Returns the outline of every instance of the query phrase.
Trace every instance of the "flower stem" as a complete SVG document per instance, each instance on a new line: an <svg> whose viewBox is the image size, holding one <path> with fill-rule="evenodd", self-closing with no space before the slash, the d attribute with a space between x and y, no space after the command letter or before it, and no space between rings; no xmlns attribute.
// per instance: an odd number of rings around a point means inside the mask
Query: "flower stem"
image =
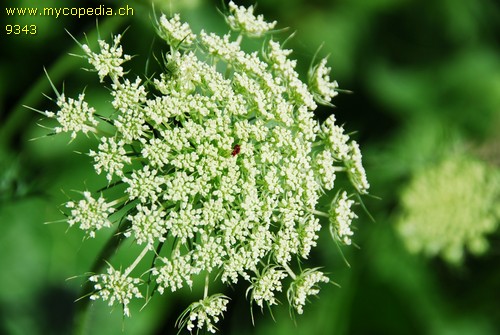
<svg viewBox="0 0 500 335"><path fill-rule="evenodd" d="M124 275L124 276L128 276L138 264L144 257L150 249L148 244L142 251L133 263L125 270Z"/></svg>
<svg viewBox="0 0 500 335"><path fill-rule="evenodd" d="M287 272L294 281L296 278L296 276L292 269L287 265L289 264L283 263L282 265Z"/></svg>
<svg viewBox="0 0 500 335"><path fill-rule="evenodd" d="M243 36L242 34L239 34L235 42L239 45L240 45L242 40Z"/></svg>
<svg viewBox="0 0 500 335"><path fill-rule="evenodd" d="M314 210L311 211L312 214L323 217L329 218L329 215L327 213L320 211L314 209Z"/></svg>
<svg viewBox="0 0 500 335"><path fill-rule="evenodd" d="M123 202L124 202L130 198L128 196L124 196L120 198L115 200L108 203L109 206L114 206Z"/></svg>
<svg viewBox="0 0 500 335"><path fill-rule="evenodd" d="M208 296L209 279L209 274L207 271L205 278L204 297L203 295L203 297L205 300Z"/></svg>

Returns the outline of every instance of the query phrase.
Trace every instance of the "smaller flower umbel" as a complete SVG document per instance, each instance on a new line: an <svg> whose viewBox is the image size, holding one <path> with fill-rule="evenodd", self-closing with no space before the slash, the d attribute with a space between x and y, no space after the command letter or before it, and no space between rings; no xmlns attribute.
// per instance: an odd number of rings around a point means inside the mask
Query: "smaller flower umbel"
<svg viewBox="0 0 500 335"><path fill-rule="evenodd" d="M331 81L329 74L332 68L326 67L327 59L323 58L320 63L315 66L310 70L309 75L309 84L312 90L316 100L323 104L330 104L330 101L339 93L335 90L338 88L338 83L335 81Z"/></svg>
<svg viewBox="0 0 500 335"><path fill-rule="evenodd" d="M347 193L345 191L337 197L336 203L331 209L329 214L330 224L330 231L333 237L339 240L346 245L350 245L352 242L350 237L353 235L353 231L351 229L351 224L353 220L357 217L355 213L351 210L351 206L355 203L353 200L348 199Z"/></svg>
<svg viewBox="0 0 500 335"><path fill-rule="evenodd" d="M217 323L222 316L224 311L226 311L229 298L221 294L217 294L210 296L203 299L190 305L183 314L181 314L177 321L179 328L183 328L185 326L190 332L194 329L199 330L205 327L211 333L216 333L217 329L213 323Z"/></svg>
<svg viewBox="0 0 500 335"><path fill-rule="evenodd" d="M118 35L114 37L113 45L111 46L103 40L99 40L100 53L94 53L87 44L83 44L82 48L86 54L88 61L98 73L101 82L103 82L105 77L109 76L114 81L123 76L124 72L122 64L132 58L128 55L123 55L123 51L120 43L122 36Z"/></svg>
<svg viewBox="0 0 500 335"><path fill-rule="evenodd" d="M251 291L251 301L255 302L263 310L263 304L265 303L270 306L271 305L276 305L278 301L275 296L274 292L282 292L282 280L287 277L287 273L283 270L273 267L266 270L262 275L255 278L252 285L248 288L247 293Z"/></svg>
<svg viewBox="0 0 500 335"><path fill-rule="evenodd" d="M67 132L71 132L71 137L72 139L76 138L77 132L82 132L86 134L89 132L95 132L98 121L94 118L95 109L89 106L85 100L85 94L81 93L76 101L74 98L68 98L63 94L58 95L57 104L60 109L57 114L49 111L44 112L46 116L57 120L60 126L54 128L55 133Z"/></svg>
<svg viewBox="0 0 500 335"><path fill-rule="evenodd" d="M318 284L322 282L327 283L331 280L322 273L322 272L315 268L316 269L307 269L303 271L300 275L295 278L288 291L287 295L290 305L294 307L298 314L303 314L303 306L305 305L306 301L309 296L314 296L318 294L320 290L319 289Z"/></svg>
<svg viewBox="0 0 500 335"><path fill-rule="evenodd" d="M253 14L254 10L253 6L246 8L242 6L239 7L231 1L229 4L229 8L230 14L226 16L226 20L231 29L235 31L240 31L244 34L250 37L259 37L263 35L271 30L275 27L277 23L276 21L270 22L265 22L263 15L256 16Z"/></svg>
<svg viewBox="0 0 500 335"><path fill-rule="evenodd" d="M113 179L113 175L120 177L124 176L123 170L126 164L131 164L131 158L126 155L126 151L124 147L125 143L121 141L116 142L115 138L102 137L101 142L98 147L98 151L90 150L89 156L94 158L95 163L94 166L97 174L101 174L101 172L105 171L107 180L110 181Z"/></svg>
<svg viewBox="0 0 500 335"><path fill-rule="evenodd" d="M141 280L137 278L132 278L109 266L106 274L95 275L90 277L89 280L95 283L94 287L95 293L90 296L91 300L101 299L108 302L108 306L112 306L116 303L123 305L123 312L125 316L130 316L128 305L133 298L141 298L143 297L138 288L137 285L141 283Z"/></svg>
<svg viewBox="0 0 500 335"><path fill-rule="evenodd" d="M196 37L192 32L188 24L184 22L181 22L179 13L174 15L170 20L164 15L161 16L159 22L157 22L157 32L159 36L163 39L170 45L176 48L190 46L193 42Z"/></svg>
<svg viewBox="0 0 500 335"><path fill-rule="evenodd" d="M71 214L68 219L70 227L76 223L80 223L80 229L86 231L91 238L95 237L95 232L103 228L109 228L112 224L108 216L113 213L115 210L112 203L107 203L105 199L101 195L97 200L93 198L90 192L87 191L83 192L84 199L77 202L70 201L65 204L67 208L71 209Z"/></svg>

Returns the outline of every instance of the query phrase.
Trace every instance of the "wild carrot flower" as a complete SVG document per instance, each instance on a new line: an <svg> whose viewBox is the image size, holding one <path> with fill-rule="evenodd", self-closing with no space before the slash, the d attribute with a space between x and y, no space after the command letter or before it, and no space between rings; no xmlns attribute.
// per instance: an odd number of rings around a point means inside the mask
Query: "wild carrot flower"
<svg viewBox="0 0 500 335"><path fill-rule="evenodd" d="M146 80L141 78L128 79L122 65L131 57L123 54L119 34L111 45L99 40L100 52L92 52L86 44L82 46L89 63L94 66L101 81L110 80L113 114L105 117L86 105L82 94L78 100L58 99L59 111L45 113L61 122L54 132L94 132L101 142L89 153L98 174L105 173L107 183L97 199L86 191L83 200L67 203L69 225L77 223L92 236L102 228L116 225L119 233L145 248L122 272L109 267L107 273L91 276L95 291L91 298L122 305L127 316L129 301L155 291L161 294L193 286L197 277L206 277L203 298L190 305L177 322L191 331L204 328L210 332L216 332L215 324L228 307L228 297L218 293L209 295L210 277L229 285L243 280L249 283L248 298L260 307L279 303L278 295L288 286L287 297L291 306L300 314L309 296L318 294L320 284L330 280L317 268L300 270L316 244L322 224L321 217L328 218L333 239L344 244L351 244L354 200L349 197L354 193L367 193L369 186L362 163L359 147L331 115L322 125L313 116L318 103L328 104L336 94L337 83L330 80L329 69L323 59L309 71L309 81L303 81L296 70L297 61L291 58L292 52L273 38L267 38L256 52L246 52L240 46L243 38L257 38L271 33L276 24L253 14L254 8L239 7L231 2L225 19L233 31L222 36L202 30L196 34L177 14L170 18L163 15L156 23L158 35L171 46L165 57L164 72ZM319 198L330 189L339 194L329 207L320 209ZM146 257L152 266L143 274L135 274L137 265ZM353 184L342 190L335 185L339 175ZM124 197L116 199L117 192Z"/></svg>

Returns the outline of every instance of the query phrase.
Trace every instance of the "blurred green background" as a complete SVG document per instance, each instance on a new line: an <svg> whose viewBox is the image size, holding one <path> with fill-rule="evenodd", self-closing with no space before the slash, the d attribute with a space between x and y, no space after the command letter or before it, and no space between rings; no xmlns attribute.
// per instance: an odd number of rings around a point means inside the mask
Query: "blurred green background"
<svg viewBox="0 0 500 335"><path fill-rule="evenodd" d="M225 293L232 298L229 311L221 327L222 334L500 334L500 237L498 230L489 236L490 248L482 257L466 256L462 264L453 266L442 261L409 254L395 228L401 212L401 194L415 175L433 166L451 151L467 152L498 171L500 163L500 6L496 0L348 0L267 0L258 2L257 11L270 20L277 20L280 27L291 27L282 37L297 31L287 46L294 49L293 57L299 59L299 71L304 75L316 50L322 44L320 55L328 55L334 78L352 94L340 94L334 101L336 118L360 142L373 196L363 199L375 222L360 210L354 242L361 248L345 248L344 252L351 266L347 267L325 228L313 258L342 288L324 285L318 299L314 298L294 324L285 303L274 309L274 318L255 309L255 327L251 322L248 302L244 297L244 286L229 287ZM70 144L65 136L36 139L49 132L38 125L41 116L22 105L50 111L55 107L44 95L54 96L43 71L45 67L56 86L74 94L84 87L96 109L110 99L106 91L100 90L97 75L79 70L87 64L68 53L80 53L65 29L80 40L85 32L91 44L96 39L95 18L6 17L5 6L119 6L127 4L135 9L134 17L99 18L99 29L102 37L128 29L123 41L125 53L138 55L129 63L131 75L145 74L144 63L152 53L162 49L151 25L152 7L147 0L101 1L18 0L3 1L1 9L0 60L0 334L71 334L73 327L73 317L81 302L73 303L79 296L84 277L69 278L86 274L106 239L85 240L78 229L69 230L64 222L43 224L63 218L58 208L74 191L90 187L96 182L89 158L75 152L87 152L91 144L82 137ZM92 304L82 334L172 334L176 317L199 293L183 291L176 294L157 297L141 311L139 305L132 306L132 318L123 320L119 309L111 311L103 302ZM195 30L225 31L224 20L216 10L222 3L217 0L155 0L155 8L168 14L178 10ZM37 24L37 36L5 35L5 24ZM317 110L319 119L332 111L329 107ZM242 6L254 3L238 1Z"/></svg>

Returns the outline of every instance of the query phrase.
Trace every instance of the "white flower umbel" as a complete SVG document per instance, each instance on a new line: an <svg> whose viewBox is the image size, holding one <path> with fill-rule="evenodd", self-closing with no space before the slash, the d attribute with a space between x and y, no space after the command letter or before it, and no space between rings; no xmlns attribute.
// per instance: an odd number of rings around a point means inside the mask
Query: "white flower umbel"
<svg viewBox="0 0 500 335"><path fill-rule="evenodd" d="M360 149L358 144L356 141L352 141L349 146L349 158L346 162L347 172L350 179L352 183L359 193L364 194L368 193L368 190L370 186L367 180L366 173L364 167L362 163L362 157Z"/></svg>
<svg viewBox="0 0 500 335"><path fill-rule="evenodd" d="M164 218L166 214L163 209L158 207L156 204L152 204L150 208L139 203L136 207L138 211L136 215L128 215L127 220L131 221L131 230L138 244L146 243L151 250L156 242L165 242L165 234L167 233L166 224ZM130 237L130 232L125 235Z"/></svg>
<svg viewBox="0 0 500 335"><path fill-rule="evenodd" d="M185 22L181 22L179 13L174 15L170 20L164 15L161 16L157 28L158 35L168 43L171 47L177 48L180 46L187 46L191 45L196 37L196 35L192 33L189 24Z"/></svg>
<svg viewBox="0 0 500 335"><path fill-rule="evenodd" d="M299 226L298 232L300 244L299 252L302 257L307 258L312 248L317 245L316 240L319 238L318 233L321 229L320 220L316 217L312 215L302 221Z"/></svg>
<svg viewBox="0 0 500 335"><path fill-rule="evenodd" d="M327 59L323 58L320 62L310 70L309 75L309 84L314 95L315 99L318 103L329 105L331 100L339 93L335 90L338 88L338 83L335 81L331 81L329 75L332 68L326 67Z"/></svg>
<svg viewBox="0 0 500 335"><path fill-rule="evenodd" d="M131 199L135 199L138 198L143 204L148 202L153 203L158 200L159 195L162 191L161 185L165 184L164 183L164 177L157 175L159 171L155 170L150 170L148 165L143 168L143 169L132 172L131 178L126 177L122 178L125 183L130 184L126 191Z"/></svg>
<svg viewBox="0 0 500 335"><path fill-rule="evenodd" d="M330 115L324 122L321 127L320 135L324 140L326 146L336 160L343 161L347 160L349 157L349 153L351 150L348 144L349 139L348 135L344 133L343 127L336 124L336 119L334 115Z"/></svg>
<svg viewBox="0 0 500 335"><path fill-rule="evenodd" d="M296 277L290 286L287 292L288 301L292 307L296 310L298 314L303 314L303 308L305 304L308 297L317 295L320 290L318 284L322 282L327 283L331 280L316 268L303 270L303 271L300 275Z"/></svg>
<svg viewBox="0 0 500 335"><path fill-rule="evenodd" d="M86 191L82 193L85 198L77 202L70 201L65 204L67 208L71 209L71 214L68 218L68 222L70 226L79 223L81 229L86 231L91 238L95 237L95 231L99 230L105 227L109 228L112 224L108 217L112 214L115 210L111 203L107 203L105 199L101 195L97 200L93 198L90 192Z"/></svg>
<svg viewBox="0 0 500 335"><path fill-rule="evenodd" d="M321 228L330 218L334 238L344 244L352 243L353 193L366 193L369 187L361 161L359 147L336 121L333 114L321 125L313 115L318 103L331 100L336 94L337 83L331 80L325 59L310 70L309 84L303 81L297 71L298 61L290 58L292 54L276 36L261 38L259 47L248 51L257 42L244 40L271 34L276 24L254 14L254 8L239 7L231 2L225 17L233 31L220 35L203 30L195 35L178 14L170 18L163 16L156 22L158 33L169 45L169 52L164 55L163 72L144 78L126 78L122 63L130 57L123 55L119 34L111 47L101 41L101 53L96 55L83 46L87 59L95 66L101 81L110 76L110 107L100 114L88 108L82 98L65 109L60 120L53 114L46 114L61 122L66 131L92 131L101 142L90 153L96 172L106 174L101 198L95 200L88 195L81 203L71 202L68 208L70 225L78 223L92 235L98 230L116 223L116 236L142 246L143 250L127 268L125 278L141 267L145 284L139 289L148 300L153 294L192 288L204 275L205 285L203 299L191 305L177 324L190 330L215 331L215 325L227 307L228 298L221 295L207 295L213 280L228 285L244 281L249 287L249 299L260 307L277 305L284 286L291 281L292 285L288 292L290 305L301 313L307 297L318 293L318 283L329 280L315 268L296 275L313 254ZM330 206L320 199L328 190L340 195ZM69 112L78 108L85 110L84 117L75 121L65 121L75 117ZM115 292L109 288L92 297L106 299ZM116 209L112 222L107 218Z"/></svg>
<svg viewBox="0 0 500 335"><path fill-rule="evenodd" d="M114 108L122 111L126 111L135 107L139 107L147 101L146 97L147 93L144 86L141 83L141 78L136 78L135 82L131 83L128 79L125 79L123 83L118 84L114 83L112 86L113 91L111 93L114 98L112 104Z"/></svg>
<svg viewBox="0 0 500 335"><path fill-rule="evenodd" d="M221 242L221 237L217 237L203 235L200 244L198 244L193 252L192 257L193 265L197 272L206 271L211 273L214 268L218 268L222 265L224 257L226 254L225 248Z"/></svg>
<svg viewBox="0 0 500 335"><path fill-rule="evenodd" d="M357 217L355 213L351 210L351 206L354 204L354 200L349 199L347 194L345 191L338 195L336 200L330 211L330 231L333 237L346 245L350 245L352 242L350 238L353 234L353 232L351 229L351 224L353 220Z"/></svg>
<svg viewBox="0 0 500 335"><path fill-rule="evenodd" d="M247 293L252 292L250 297L251 301L256 303L259 307L263 308L265 303L270 306L271 305L276 305L278 302L275 296L275 292L282 292L282 281L287 275L285 271L277 269L276 266L272 268L266 269L262 275L257 275L257 277L252 279L252 285L247 289Z"/></svg>
<svg viewBox="0 0 500 335"><path fill-rule="evenodd" d="M173 292L181 288L186 284L191 287L193 283L192 278L192 274L196 272L191 265L191 255L189 254L181 255L179 250L175 249L170 258L160 258L161 265L152 269L152 273L156 278L156 282L158 285L158 293L163 294L165 289L168 288Z"/></svg>
<svg viewBox="0 0 500 335"><path fill-rule="evenodd" d="M114 37L113 45L111 46L103 40L98 41L100 49L100 53L94 53L87 44L83 44L82 48L86 54L88 61L98 73L101 82L103 82L105 77L108 76L114 81L123 76L124 72L122 65L125 62L131 59L131 56L124 54L120 43L122 35L118 35Z"/></svg>
<svg viewBox="0 0 500 335"><path fill-rule="evenodd" d="M97 174L101 174L102 171L106 171L106 179L110 182L115 174L119 177L124 177L123 170L125 164L131 164L131 158L127 156L123 141L116 142L115 138L102 137L101 142L98 147L99 151L90 150L89 156L94 158L95 163L94 166Z"/></svg>
<svg viewBox="0 0 500 335"><path fill-rule="evenodd" d="M122 114L118 115L114 122L114 126L116 127L117 133L121 135L122 139L125 143L130 143L135 140L139 140L147 136L147 132L150 128L146 125L146 121L142 111L136 106L132 106L131 109L124 110Z"/></svg>
<svg viewBox="0 0 500 335"><path fill-rule="evenodd" d="M305 83L300 80L298 74L295 69L297 63L296 60L291 60L287 58L291 54L292 50L282 49L281 45L277 42L270 40L268 45L268 49L265 55L272 68L277 76L285 81L290 97L295 100L296 103L300 105L304 105L311 110L313 110L317 108L313 95Z"/></svg>
<svg viewBox="0 0 500 335"><path fill-rule="evenodd" d="M327 190L331 190L334 188L334 184L336 177L336 172L337 170L334 165L335 161L333 157L332 152L328 150L324 150L316 156L316 167L318 175L319 175L322 186Z"/></svg>
<svg viewBox="0 0 500 335"><path fill-rule="evenodd" d="M85 100L84 102L85 94L83 93L79 95L78 100L70 98L66 98L64 94L58 95L57 104L60 109L56 114L46 110L45 115L51 118L56 118L60 126L54 128L55 133L67 132L71 132L71 137L72 139L76 138L77 132L82 132L86 135L89 131L95 133L98 122L94 117L95 109L89 106Z"/></svg>
<svg viewBox="0 0 500 335"><path fill-rule="evenodd" d="M276 21L270 22L265 22L263 15L256 16L253 14L254 10L253 6L246 8L242 6L238 6L231 1L229 4L229 10L230 14L226 16L226 20L232 30L239 31L250 37L259 37L263 35L271 30L275 27L277 23Z"/></svg>
<svg viewBox="0 0 500 335"><path fill-rule="evenodd" d="M190 332L196 329L197 331L201 329L206 328L209 333L216 333L217 329L214 324L218 322L223 315L223 312L227 310L227 306L229 298L221 294L215 294L192 304L181 315L177 321L177 323L180 328L185 326Z"/></svg>
<svg viewBox="0 0 500 335"><path fill-rule="evenodd" d="M95 293L90 296L91 300L101 299L108 302L109 307L117 303L122 305L124 315L130 316L128 305L133 298L141 298L143 297L137 286L141 283L141 279L129 277L127 274L122 274L120 270L115 270L113 267L109 266L106 274L93 275L88 279L96 284L94 284Z"/></svg>

